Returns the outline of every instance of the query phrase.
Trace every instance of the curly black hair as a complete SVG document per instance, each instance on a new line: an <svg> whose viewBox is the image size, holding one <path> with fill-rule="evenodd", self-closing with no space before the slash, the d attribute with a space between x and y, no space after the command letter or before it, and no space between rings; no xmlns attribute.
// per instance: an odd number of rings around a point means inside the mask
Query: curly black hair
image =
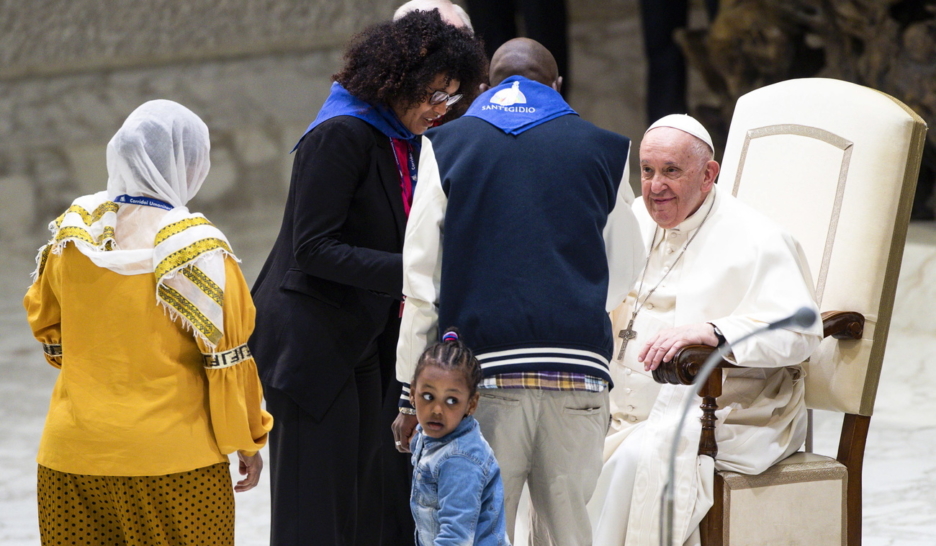
<svg viewBox="0 0 936 546"><path fill-rule="evenodd" d="M345 67L332 77L355 97L370 103L407 109L425 101L430 93L430 86L439 74L445 74L446 86L454 79L460 83L458 93L465 95L461 102L469 102L477 96L479 85L487 80L487 61L481 40L466 29L458 28L442 21L438 10L426 11L416 10L395 21L375 25L354 36L345 55Z"/></svg>

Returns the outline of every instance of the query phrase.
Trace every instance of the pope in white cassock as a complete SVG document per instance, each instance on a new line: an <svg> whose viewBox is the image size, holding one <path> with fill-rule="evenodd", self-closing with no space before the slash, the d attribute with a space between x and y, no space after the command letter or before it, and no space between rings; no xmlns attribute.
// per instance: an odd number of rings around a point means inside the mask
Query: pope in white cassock
<svg viewBox="0 0 936 546"><path fill-rule="evenodd" d="M716 460L697 454L701 431L699 402L694 403L680 439L676 464L674 538L688 545L699 543L698 524L712 505L714 469L757 474L799 449L807 435L803 369L799 366L819 344L822 333L821 323L805 330L794 327L767 332L735 346L732 342L805 306L817 312L811 276L799 243L781 227L715 186L719 168L708 132L695 119L683 114L664 117L648 129L639 148L643 200L633 204L649 254L644 271L622 306L611 314L617 339L611 373L615 387L610 393L611 423L604 449L604 466L589 507L595 546L656 546L659 542L660 499L666 480L668 453L681 407L692 387L656 384L650 372L662 362L670 361L681 347L694 343L715 346L724 339L731 347L734 361L748 369L725 370L715 433L719 448Z"/></svg>

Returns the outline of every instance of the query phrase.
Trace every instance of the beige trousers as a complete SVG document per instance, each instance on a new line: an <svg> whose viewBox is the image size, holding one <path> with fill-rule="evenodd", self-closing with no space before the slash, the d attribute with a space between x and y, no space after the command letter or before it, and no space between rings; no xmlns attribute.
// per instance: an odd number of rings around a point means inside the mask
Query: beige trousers
<svg viewBox="0 0 936 546"><path fill-rule="evenodd" d="M602 451L609 420L609 397L607 389L600 393L573 391L550 391L534 389L480 389L481 397L475 414L484 436L492 448L499 463L504 487L507 527L512 543L519 502L524 484L528 485L532 507L530 544L536 546L591 546L591 530L586 505L594 490L602 465Z"/></svg>

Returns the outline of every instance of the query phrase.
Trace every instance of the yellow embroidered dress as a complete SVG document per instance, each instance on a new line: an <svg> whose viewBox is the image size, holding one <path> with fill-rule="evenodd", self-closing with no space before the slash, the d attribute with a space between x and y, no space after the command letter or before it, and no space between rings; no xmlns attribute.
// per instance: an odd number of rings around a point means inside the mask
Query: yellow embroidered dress
<svg viewBox="0 0 936 546"><path fill-rule="evenodd" d="M44 545L68 543L146 546L161 544L234 544L234 500L227 455L237 450L246 478L238 485L241 491L254 486L262 465L256 453L265 443L273 418L261 408L262 393L256 367L246 343L254 327L255 308L226 236L201 215L190 213L186 206L205 180L211 162L208 126L190 110L172 101L156 100L145 103L132 112L107 146L108 190L78 198L50 227L53 239L39 251L34 281L23 301L33 333L43 343L47 361L61 370L54 389L39 450L37 490L40 534Z"/></svg>
<svg viewBox="0 0 936 546"><path fill-rule="evenodd" d="M53 393L37 459L40 465L63 472L88 475L147 476L175 473L228 461L225 455L239 449L251 454L263 446L273 419L259 407L262 394L255 364L245 344L253 329L254 307L240 269L232 257L225 258L226 287L223 294L224 334L214 351L161 308L156 299L156 278L152 275L122 275L96 265L73 245L66 245L59 255L51 254L24 301L35 337L43 343L49 363L61 369Z"/></svg>

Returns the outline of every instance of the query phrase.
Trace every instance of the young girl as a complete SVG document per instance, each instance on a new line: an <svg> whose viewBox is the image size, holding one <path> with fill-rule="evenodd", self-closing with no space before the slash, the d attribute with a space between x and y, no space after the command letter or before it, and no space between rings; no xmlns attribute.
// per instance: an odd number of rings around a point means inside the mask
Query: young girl
<svg viewBox="0 0 936 546"><path fill-rule="evenodd" d="M415 408L419 424L411 444L414 471L410 505L416 525L417 546L467 545L500 546L509 544L506 532L503 490L499 467L492 450L481 434L478 423L471 415L476 409L479 397L477 386L482 378L480 364L469 349L459 340L456 329L448 329L441 342L427 348L418 361L412 382L410 401Z"/></svg>

